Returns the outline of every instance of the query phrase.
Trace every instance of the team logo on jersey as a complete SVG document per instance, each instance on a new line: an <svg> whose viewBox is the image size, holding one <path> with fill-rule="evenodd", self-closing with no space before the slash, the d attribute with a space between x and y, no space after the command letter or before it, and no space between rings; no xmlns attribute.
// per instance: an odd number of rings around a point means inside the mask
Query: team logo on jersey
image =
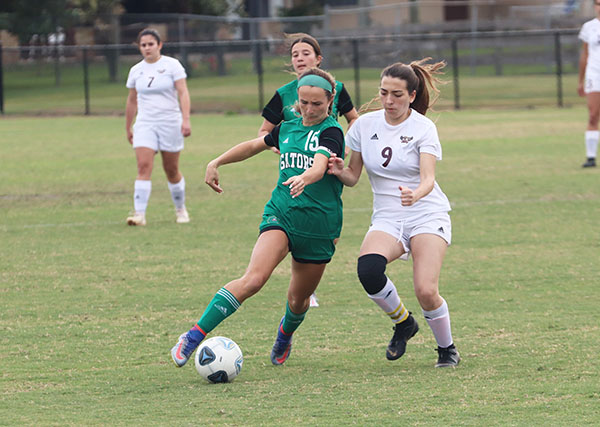
<svg viewBox="0 0 600 427"><path fill-rule="evenodd" d="M289 141L289 137L285 139L282 143L283 144L287 144Z"/></svg>
<svg viewBox="0 0 600 427"><path fill-rule="evenodd" d="M411 135L410 137L406 136L400 136L400 142L404 144L406 144L413 140L413 138Z"/></svg>
<svg viewBox="0 0 600 427"><path fill-rule="evenodd" d="M379 140L377 133L376 133L372 135L370 139L371 140Z"/></svg>
<svg viewBox="0 0 600 427"><path fill-rule="evenodd" d="M161 74L165 72L166 70L167 69L163 69L161 70L157 70L159 74L160 73Z"/></svg>

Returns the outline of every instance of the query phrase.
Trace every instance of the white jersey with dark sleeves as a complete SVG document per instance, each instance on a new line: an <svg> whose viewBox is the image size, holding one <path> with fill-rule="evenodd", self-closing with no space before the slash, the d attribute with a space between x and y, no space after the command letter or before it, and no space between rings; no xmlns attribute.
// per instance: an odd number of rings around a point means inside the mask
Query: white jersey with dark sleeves
<svg viewBox="0 0 600 427"><path fill-rule="evenodd" d="M393 126L387 123L384 116L384 109L361 115L346 134L346 144L354 151L361 153L365 169L368 174L374 196L374 216L402 219L429 213L451 211L448 199L436 182L432 191L411 206L402 206L400 186L415 190L420 183L420 154L425 153L432 154L440 161L442 157L442 150L435 124L431 120L414 110L406 120L399 125Z"/></svg>
<svg viewBox="0 0 600 427"><path fill-rule="evenodd" d="M137 91L137 115L136 122L147 122L151 123L162 122L172 122L181 119L181 113L174 82L186 77L185 69L177 59L162 55L159 60L154 63L149 63L144 60L133 66L129 73L126 86Z"/></svg>
<svg viewBox="0 0 600 427"><path fill-rule="evenodd" d="M583 24L578 36L579 39L588 44L588 56L586 68L586 77L591 78L596 76L600 76L600 20L595 18Z"/></svg>

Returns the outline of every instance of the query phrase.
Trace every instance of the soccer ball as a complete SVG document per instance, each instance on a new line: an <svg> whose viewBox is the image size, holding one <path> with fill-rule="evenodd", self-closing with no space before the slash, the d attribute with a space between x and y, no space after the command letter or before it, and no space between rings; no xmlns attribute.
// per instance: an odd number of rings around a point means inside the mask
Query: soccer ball
<svg viewBox="0 0 600 427"><path fill-rule="evenodd" d="M196 350L195 361L196 369L201 376L211 383L223 383L230 382L240 373L243 362L243 356L240 347L232 340L228 338L219 336L213 337L201 343L200 347Z"/></svg>

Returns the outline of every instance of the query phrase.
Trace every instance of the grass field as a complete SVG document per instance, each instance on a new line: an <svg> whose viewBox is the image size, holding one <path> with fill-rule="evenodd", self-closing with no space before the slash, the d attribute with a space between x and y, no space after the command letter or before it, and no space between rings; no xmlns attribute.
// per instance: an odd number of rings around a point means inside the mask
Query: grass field
<svg viewBox="0 0 600 427"><path fill-rule="evenodd" d="M396 262L387 267L408 308L415 313L422 327L402 359L389 363L383 354L392 332L390 323L364 293L355 275L355 258L370 217L371 190L365 175L357 187L344 190L345 224L337 252L318 290L321 307L311 310L296 335L293 354L283 367L272 367L268 356L284 306L290 260L283 261L265 288L211 334L234 338L246 356L242 373L231 385L208 385L196 375L193 366L174 369L168 353L178 336L197 320L209 299L223 284L243 273L256 237L260 215L277 177L277 157L269 152L221 170L222 196L202 184L206 162L233 144L255 135L261 120L255 115L197 115L192 118L193 133L182 156L181 167L186 177L191 224L177 225L159 161L155 169L147 228L127 228L124 219L131 208L135 161L125 139L123 117L10 118L0 120L0 367L0 425L460 425L591 425L600 423L599 338L600 170L583 170L585 108L561 109L441 112L430 114L438 123L445 159L438 164L437 179L452 202L453 238L442 273L441 291L451 308L454 338L464 360L456 370L434 370L435 342L422 317L411 287L411 263Z"/></svg>

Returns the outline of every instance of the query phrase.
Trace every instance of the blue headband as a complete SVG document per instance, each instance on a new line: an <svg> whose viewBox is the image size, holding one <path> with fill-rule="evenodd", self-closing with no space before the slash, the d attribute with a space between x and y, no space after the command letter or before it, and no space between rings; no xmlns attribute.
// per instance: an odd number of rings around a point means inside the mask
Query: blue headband
<svg viewBox="0 0 600 427"><path fill-rule="evenodd" d="M301 78L298 82L298 88L302 86L310 86L319 87L331 93L334 92L331 83L325 78L315 74L310 74Z"/></svg>

